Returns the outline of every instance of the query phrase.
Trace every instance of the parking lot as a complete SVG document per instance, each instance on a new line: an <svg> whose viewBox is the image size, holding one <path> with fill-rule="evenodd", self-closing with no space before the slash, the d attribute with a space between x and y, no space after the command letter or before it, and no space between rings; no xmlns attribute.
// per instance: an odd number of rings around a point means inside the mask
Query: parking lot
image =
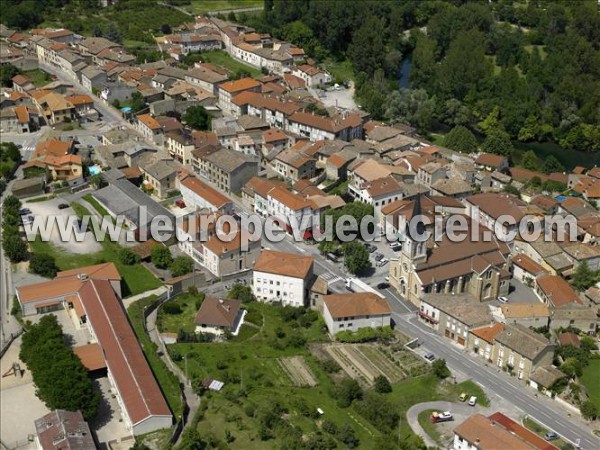
<svg viewBox="0 0 600 450"><path fill-rule="evenodd" d="M40 202L23 202L23 208L29 208L31 211L31 216L41 218L52 227L48 226L50 242L57 247L71 253L80 254L87 254L97 252L101 250L101 246L94 238L91 232L80 233L76 232L70 233L65 233L63 241L61 234L54 218L58 219L67 225L70 217L76 219L75 211L70 207L63 209L59 209L60 204L65 203L64 199L56 198Z"/></svg>

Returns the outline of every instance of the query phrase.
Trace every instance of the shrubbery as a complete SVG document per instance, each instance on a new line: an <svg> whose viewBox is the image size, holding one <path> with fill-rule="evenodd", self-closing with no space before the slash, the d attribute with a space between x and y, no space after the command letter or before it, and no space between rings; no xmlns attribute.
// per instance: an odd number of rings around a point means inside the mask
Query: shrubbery
<svg viewBox="0 0 600 450"><path fill-rule="evenodd" d="M394 333L390 326L373 328L368 327L362 328L354 332L348 330L339 332L335 335L336 341L347 343L357 343L375 341L379 341L390 342L394 337Z"/></svg>

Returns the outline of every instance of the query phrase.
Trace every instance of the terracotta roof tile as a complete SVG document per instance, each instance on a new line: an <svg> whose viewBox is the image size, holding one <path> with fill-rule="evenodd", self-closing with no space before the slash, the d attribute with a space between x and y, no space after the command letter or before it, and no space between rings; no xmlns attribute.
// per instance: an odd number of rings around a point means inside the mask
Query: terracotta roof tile
<svg viewBox="0 0 600 450"><path fill-rule="evenodd" d="M313 266L313 257L296 254L280 252L272 250L264 249L255 264L254 269L255 272L263 272L304 279L312 272Z"/></svg>
<svg viewBox="0 0 600 450"><path fill-rule="evenodd" d="M323 301L325 306L333 318L365 316L384 315L391 314L391 310L386 300L371 292L362 292L358 293L337 294L324 296Z"/></svg>

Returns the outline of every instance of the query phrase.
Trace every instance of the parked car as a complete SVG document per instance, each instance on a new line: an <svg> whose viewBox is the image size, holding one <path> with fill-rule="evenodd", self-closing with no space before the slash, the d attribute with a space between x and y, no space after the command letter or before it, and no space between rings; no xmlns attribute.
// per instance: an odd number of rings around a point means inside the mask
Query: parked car
<svg viewBox="0 0 600 450"><path fill-rule="evenodd" d="M369 253L372 253L376 251L377 249L377 247L375 245L371 244L366 244L366 247Z"/></svg>
<svg viewBox="0 0 600 450"><path fill-rule="evenodd" d="M432 355L434 354L429 352L424 355L424 358L429 361L434 361L435 359L435 355Z"/></svg>
<svg viewBox="0 0 600 450"><path fill-rule="evenodd" d="M385 256L381 253L376 253L374 257L375 260L378 261L382 260L384 257Z"/></svg>
<svg viewBox="0 0 600 450"><path fill-rule="evenodd" d="M179 199L174 203L180 208L185 208L186 206L185 201L183 199Z"/></svg>
<svg viewBox="0 0 600 450"><path fill-rule="evenodd" d="M28 208L23 208L19 210L19 214L22 215L26 215L31 214L31 210Z"/></svg>
<svg viewBox="0 0 600 450"><path fill-rule="evenodd" d="M387 282L382 282L378 284L377 283L377 288L380 289L386 289L390 287L390 284Z"/></svg>
<svg viewBox="0 0 600 450"><path fill-rule="evenodd" d="M62 203L58 205L58 209L62 210L63 209L69 208L69 205L65 203Z"/></svg>
<svg viewBox="0 0 600 450"><path fill-rule="evenodd" d="M505 304L509 302L509 301L507 297L501 296L500 298L499 296L497 300L501 303Z"/></svg>
<svg viewBox="0 0 600 450"><path fill-rule="evenodd" d="M544 435L544 439L548 441L550 441L558 439L559 437L556 432L550 431Z"/></svg>
<svg viewBox="0 0 600 450"><path fill-rule="evenodd" d="M459 399L462 402L466 401L467 397L468 397L467 393L464 392L460 394Z"/></svg>
<svg viewBox="0 0 600 450"><path fill-rule="evenodd" d="M389 244L390 249L391 248L395 247L399 247L401 246L400 242L396 241L394 241Z"/></svg>
<svg viewBox="0 0 600 450"><path fill-rule="evenodd" d="M430 417L431 422L436 423L444 422L453 420L453 416L450 411L446 411L444 412L433 412Z"/></svg>
<svg viewBox="0 0 600 450"><path fill-rule="evenodd" d="M378 267L382 267L386 265L387 263L388 265L389 260L385 258L384 258L380 260L377 264Z"/></svg>
<svg viewBox="0 0 600 450"><path fill-rule="evenodd" d="M475 406L477 402L477 397L475 396L471 396L468 402L469 405L471 406Z"/></svg>

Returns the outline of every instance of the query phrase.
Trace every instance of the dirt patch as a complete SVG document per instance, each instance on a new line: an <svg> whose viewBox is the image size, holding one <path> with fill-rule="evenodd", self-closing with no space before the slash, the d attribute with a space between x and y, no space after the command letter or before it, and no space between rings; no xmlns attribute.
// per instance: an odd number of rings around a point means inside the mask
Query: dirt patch
<svg viewBox="0 0 600 450"><path fill-rule="evenodd" d="M306 362L302 356L294 356L292 357L283 357L278 359L278 361L284 371L296 386L314 386L318 383Z"/></svg>
<svg viewBox="0 0 600 450"><path fill-rule="evenodd" d="M425 364L401 346L386 347L376 344L330 344L322 346L318 352L325 351L328 356L336 361L347 375L365 385L370 386L378 376L383 375L392 383L396 383L411 377L420 375L426 368ZM322 354L316 356L322 358Z"/></svg>

